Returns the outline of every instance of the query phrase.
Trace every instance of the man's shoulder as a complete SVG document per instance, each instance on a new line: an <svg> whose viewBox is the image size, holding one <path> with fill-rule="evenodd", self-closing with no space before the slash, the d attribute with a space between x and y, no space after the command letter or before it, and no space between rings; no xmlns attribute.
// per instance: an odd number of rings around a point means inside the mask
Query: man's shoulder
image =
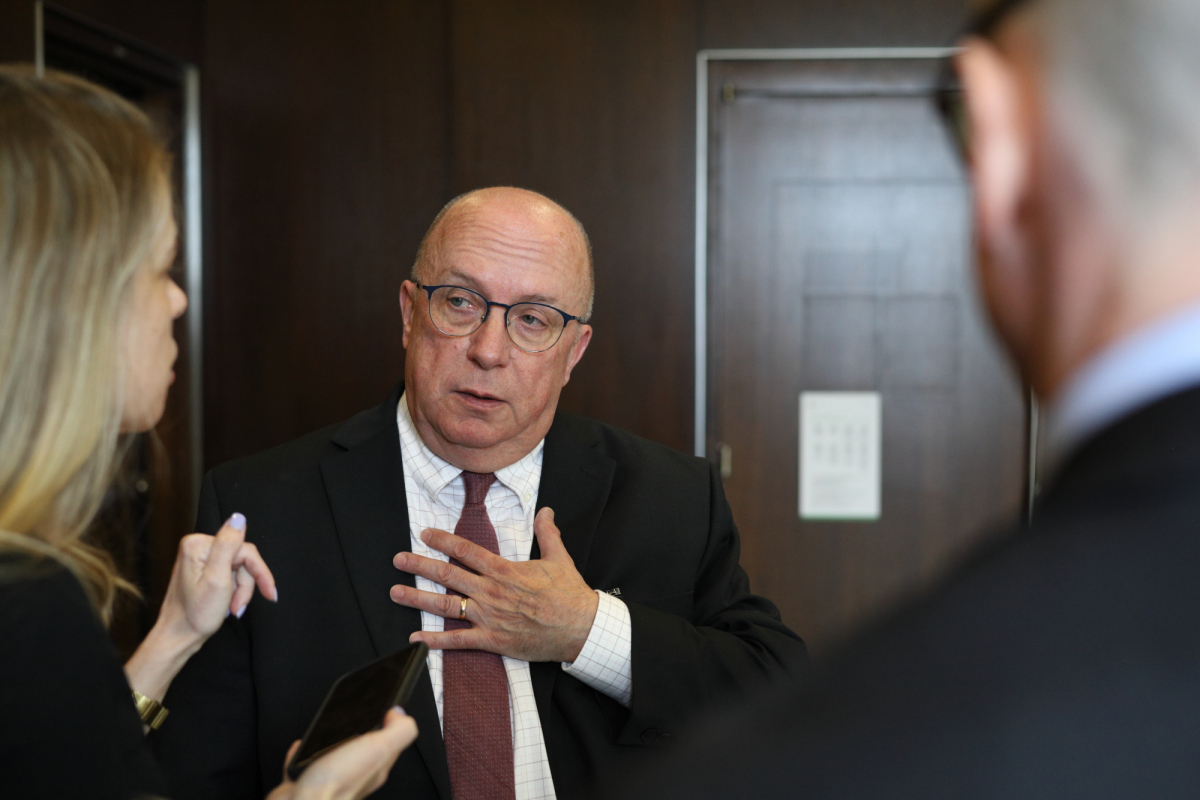
<svg viewBox="0 0 1200 800"><path fill-rule="evenodd" d="M223 463L212 470L213 479L219 482L268 479L275 480L293 475L312 472L327 458L341 452L386 428L389 422L384 404L363 411L350 418L325 427L271 448Z"/></svg>
<svg viewBox="0 0 1200 800"><path fill-rule="evenodd" d="M581 445L592 449L616 462L619 468L663 472L678 476L685 475L706 480L710 464L705 460L591 418L559 411L556 416L552 435L564 435Z"/></svg>

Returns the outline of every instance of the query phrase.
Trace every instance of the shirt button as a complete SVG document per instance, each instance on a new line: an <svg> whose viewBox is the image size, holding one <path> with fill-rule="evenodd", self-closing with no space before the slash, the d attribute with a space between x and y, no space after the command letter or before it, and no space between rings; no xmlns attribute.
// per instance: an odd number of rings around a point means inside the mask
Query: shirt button
<svg viewBox="0 0 1200 800"><path fill-rule="evenodd" d="M656 729L651 728L643 731L640 737L643 742L651 742L656 740L658 733Z"/></svg>
<svg viewBox="0 0 1200 800"><path fill-rule="evenodd" d="M667 744L671 742L674 738L671 734L667 732L662 732L657 737L657 742L661 744Z"/></svg>
<svg viewBox="0 0 1200 800"><path fill-rule="evenodd" d="M526 491L524 495L524 501L528 503L531 499L531 492Z"/></svg>

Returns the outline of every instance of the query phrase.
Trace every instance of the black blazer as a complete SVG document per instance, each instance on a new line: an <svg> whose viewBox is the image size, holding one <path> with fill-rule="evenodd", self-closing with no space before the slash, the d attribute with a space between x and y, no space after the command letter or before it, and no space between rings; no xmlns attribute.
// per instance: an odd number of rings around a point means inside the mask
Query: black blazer
<svg viewBox="0 0 1200 800"><path fill-rule="evenodd" d="M166 783L147 748L129 686L114 646L80 583L72 574L49 559L39 561L12 553L0 556L0 798L73 798L118 799L166 794Z"/></svg>
<svg viewBox="0 0 1200 800"><path fill-rule="evenodd" d="M623 798L1087 798L1200 798L1200 387L1156 402L1109 427L1079 449L1044 493L1031 528L1001 536L930 593L871 630L817 670L819 676L808 690L777 695L752 712L724 719L664 770L612 795Z"/></svg>
<svg viewBox="0 0 1200 800"><path fill-rule="evenodd" d="M394 554L411 546L396 414L402 385L380 407L276 449L217 468L205 480L197 528L211 533L235 510L249 517L248 533L278 578L279 605L255 600L242 620L230 619L176 679L165 702L172 716L155 737L155 747L179 798L257 798L277 782L286 749L302 734L331 683L342 673L406 645L410 633L420 628L420 612L393 604L387 592L394 583L414 584L414 577L392 567ZM558 797L576 797L599 773L628 772L668 744L698 710L765 683L774 673L802 671L807 659L802 641L782 624L772 603L752 594L738 561L739 539L718 479L707 463L589 420L559 413L546 439L538 507L552 506L566 547L590 587L619 591L632 617L633 708L628 709L564 673L558 663L533 663L532 680ZM408 707L422 731L416 744L402 755L380 797L451 800L448 770L431 685L426 675Z"/></svg>

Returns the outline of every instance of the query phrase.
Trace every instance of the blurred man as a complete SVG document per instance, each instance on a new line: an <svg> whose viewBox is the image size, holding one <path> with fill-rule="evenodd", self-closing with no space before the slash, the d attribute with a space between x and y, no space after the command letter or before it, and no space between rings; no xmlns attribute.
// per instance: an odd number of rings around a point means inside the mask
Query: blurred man
<svg viewBox="0 0 1200 800"><path fill-rule="evenodd" d="M708 464L601 424L555 411L560 392L589 343L593 282L590 247L578 221L540 194L514 189L489 189L454 200L434 221L400 294L406 351L405 380L382 406L275 450L218 468L205 479L198 529L215 530L234 507L248 516L250 536L275 572L283 598L268 614L251 607L244 619L231 618L174 683L165 704L172 712L156 743L179 798L261 798L290 743L301 735L337 675L421 639L430 645L429 668L407 708L421 729L417 745L403 754L380 796L412 800L529 800L577 796L599 776L629 771L669 743L697 710L761 685L772 675L804 668L804 644L782 624L772 603L752 595L738 562L739 542L718 478Z"/></svg>
<svg viewBox="0 0 1200 800"><path fill-rule="evenodd" d="M876 626L819 667L812 686L722 724L664 772L620 795L638 798L1135 798L1200 796L1200 303L1200 6L1196 0L1028 0L1001 3L966 40L956 65L966 96L962 131L974 186L980 285L994 326L1022 374L1052 411L1054 456L1059 464L1029 528L995 540L931 592Z"/></svg>

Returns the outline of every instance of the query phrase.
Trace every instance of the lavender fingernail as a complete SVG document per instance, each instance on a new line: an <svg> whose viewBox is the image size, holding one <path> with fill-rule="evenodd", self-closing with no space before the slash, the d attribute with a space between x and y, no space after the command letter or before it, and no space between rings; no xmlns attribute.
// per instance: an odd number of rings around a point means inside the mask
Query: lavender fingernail
<svg viewBox="0 0 1200 800"><path fill-rule="evenodd" d="M406 711L405 710L402 706L398 705L397 705L393 707L395 711L403 715L407 715Z"/></svg>
<svg viewBox="0 0 1200 800"><path fill-rule="evenodd" d="M236 530L243 531L246 529L246 519L244 515L239 512L235 512L229 519L228 524Z"/></svg>
<svg viewBox="0 0 1200 800"><path fill-rule="evenodd" d="M236 618L241 619L246 610L247 606L243 605L236 613Z"/></svg>

